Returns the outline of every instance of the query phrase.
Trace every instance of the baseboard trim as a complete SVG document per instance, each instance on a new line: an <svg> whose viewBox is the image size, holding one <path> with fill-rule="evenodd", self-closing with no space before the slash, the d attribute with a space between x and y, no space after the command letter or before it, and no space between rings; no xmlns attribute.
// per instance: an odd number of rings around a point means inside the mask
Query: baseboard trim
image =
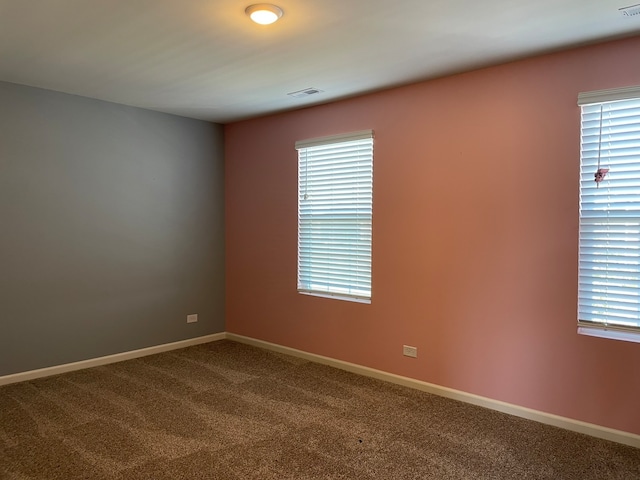
<svg viewBox="0 0 640 480"><path fill-rule="evenodd" d="M226 339L305 359L313 362L327 365L347 371L434 394L444 397L479 406L576 432L634 447L640 448L640 435L613 429L531 409L441 386L363 366L319 355L240 335L227 332Z"/></svg>
<svg viewBox="0 0 640 480"><path fill-rule="evenodd" d="M145 348L81 361L13 374L4 376L0 376L0 386L64 373L99 366L119 362L187 347L200 344L221 340L226 338L226 332L218 333L160 345Z"/></svg>

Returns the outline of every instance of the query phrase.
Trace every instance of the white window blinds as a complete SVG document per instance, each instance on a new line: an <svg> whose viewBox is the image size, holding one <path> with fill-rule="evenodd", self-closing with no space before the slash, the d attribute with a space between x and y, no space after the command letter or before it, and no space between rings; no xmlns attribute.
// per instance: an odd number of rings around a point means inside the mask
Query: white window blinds
<svg viewBox="0 0 640 480"><path fill-rule="evenodd" d="M350 299L370 300L371 296L372 189L373 161L373 132L369 130L350 134L296 142L298 153L298 292L329 295Z"/></svg>
<svg viewBox="0 0 640 480"><path fill-rule="evenodd" d="M581 119L580 219L579 238L579 281L578 322L580 326L609 330L628 330L640 332L640 88L625 89L580 94L579 101L582 110ZM594 176L599 169L608 169L600 183L594 182Z"/></svg>

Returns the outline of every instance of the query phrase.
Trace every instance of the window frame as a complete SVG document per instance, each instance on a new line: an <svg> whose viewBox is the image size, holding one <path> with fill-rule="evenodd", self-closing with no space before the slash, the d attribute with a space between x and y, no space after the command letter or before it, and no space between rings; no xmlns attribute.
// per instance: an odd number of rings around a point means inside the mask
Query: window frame
<svg viewBox="0 0 640 480"><path fill-rule="evenodd" d="M605 117L604 113L625 111L614 107L617 102L628 101L640 101L640 86L620 88L579 93L578 104L581 108L580 131L580 176L578 260L578 334L640 343L640 254L635 254L637 265L626 273L619 273L617 263L623 254L638 251L633 238L629 245L620 246L621 240L626 241L630 230L640 234L640 193L625 194L638 199L623 199L621 184L635 174L636 180L640 175L640 117L628 123L631 133L625 132L624 142L638 143L632 148L631 160L618 160L615 147L621 148L622 142L609 118L606 133L604 129ZM611 321L617 315L608 312L620 301L612 283L622 283L628 297L637 297L635 311L635 318L627 321L632 325L621 325L621 320ZM598 168L611 168L600 183L596 185L594 174ZM593 109L600 105L597 130L593 125L587 127L588 119L594 116ZM640 109L631 102L617 104L630 109ZM604 191L600 197L597 193L601 184ZM615 180L616 173L620 174L617 186ZM594 160L597 156L597 167L594 169ZM640 188L640 185L632 185L631 189ZM631 174L624 171L630 166ZM598 262L604 266L597 268ZM597 152L592 148L595 143ZM599 276L595 272L603 272ZM597 134L597 140L592 139Z"/></svg>
<svg viewBox="0 0 640 480"><path fill-rule="evenodd" d="M372 267L373 179L374 136L372 129L298 141L294 144L297 151L297 196L297 292L301 294L361 303L371 303L372 289Z"/></svg>

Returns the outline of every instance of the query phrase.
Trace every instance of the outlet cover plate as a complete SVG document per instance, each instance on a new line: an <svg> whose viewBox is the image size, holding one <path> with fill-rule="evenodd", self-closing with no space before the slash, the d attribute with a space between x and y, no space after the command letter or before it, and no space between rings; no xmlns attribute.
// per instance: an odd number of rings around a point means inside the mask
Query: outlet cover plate
<svg viewBox="0 0 640 480"><path fill-rule="evenodd" d="M417 358L417 347L410 346L406 345L403 345L403 355L408 357Z"/></svg>
<svg viewBox="0 0 640 480"><path fill-rule="evenodd" d="M190 314L188 315L187 316L187 323L194 323L198 321L198 315L196 314Z"/></svg>

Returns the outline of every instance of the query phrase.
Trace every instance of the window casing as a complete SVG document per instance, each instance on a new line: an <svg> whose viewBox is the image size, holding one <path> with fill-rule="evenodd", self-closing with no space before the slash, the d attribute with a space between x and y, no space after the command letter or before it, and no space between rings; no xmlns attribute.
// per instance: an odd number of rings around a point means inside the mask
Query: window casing
<svg viewBox="0 0 640 480"><path fill-rule="evenodd" d="M373 168L373 132L369 130L347 134L295 142L298 153L298 261L297 284L298 292L369 303L371 299L372 194Z"/></svg>
<svg viewBox="0 0 640 480"><path fill-rule="evenodd" d="M581 120L580 206L578 324L581 333L640 342L640 87L628 88L580 94ZM595 172L607 170L599 184L595 180Z"/></svg>

